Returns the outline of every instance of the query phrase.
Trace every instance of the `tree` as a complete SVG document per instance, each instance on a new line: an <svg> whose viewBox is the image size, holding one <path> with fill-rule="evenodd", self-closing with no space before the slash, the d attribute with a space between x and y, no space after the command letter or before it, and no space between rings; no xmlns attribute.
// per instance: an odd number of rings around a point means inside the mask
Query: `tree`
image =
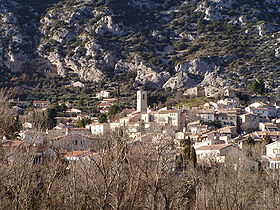
<svg viewBox="0 0 280 210"><path fill-rule="evenodd" d="M40 165L34 165L32 160L39 151L33 151L23 145L13 153L12 163L0 160L0 191L1 197L0 204L2 209L154 209L163 209L167 210L176 209L278 209L280 197L279 177L276 172L264 169L264 173L259 173L249 170L247 162L243 162L243 157L239 155L227 159L228 162L211 167L202 167L198 170L189 169L183 171L173 170L175 149L174 145L174 132L170 129L160 128L154 131L153 141L132 142L128 135L122 130L118 130L101 138L96 139L95 155L87 155L85 159L81 156L78 160L73 160L70 165L62 156L58 155L56 159L49 160ZM182 146L190 146L192 141L188 138L182 141ZM11 153L7 152L4 159L10 158ZM190 156L195 153L191 149Z"/></svg>
<svg viewBox="0 0 280 210"><path fill-rule="evenodd" d="M212 125L216 128L221 128L222 126L221 121L217 120L214 121L210 124Z"/></svg>
<svg viewBox="0 0 280 210"><path fill-rule="evenodd" d="M119 108L121 107L115 104L113 106L109 107L108 114L109 118L112 119L121 109Z"/></svg>
<svg viewBox="0 0 280 210"><path fill-rule="evenodd" d="M47 114L49 127L47 128L51 129L55 127L57 122L56 121L57 113L57 109L52 107L53 108L48 108L46 111Z"/></svg>
<svg viewBox="0 0 280 210"><path fill-rule="evenodd" d="M77 108L80 109L82 109L84 105L84 100L83 99L79 99L77 104Z"/></svg>
<svg viewBox="0 0 280 210"><path fill-rule="evenodd" d="M190 153L190 159L189 159L191 166L195 168L197 164L197 159L196 152L193 146L191 146Z"/></svg>
<svg viewBox="0 0 280 210"><path fill-rule="evenodd" d="M188 165L192 167L196 167L197 160L196 153L191 141L190 137L188 137L188 138L181 141L181 144L182 152L177 160L180 163L177 166L181 167L179 168L184 168L188 166Z"/></svg>
<svg viewBox="0 0 280 210"><path fill-rule="evenodd" d="M103 113L99 115L98 118L98 122L101 123L107 123L108 122L108 118L106 114L104 113Z"/></svg>
<svg viewBox="0 0 280 210"><path fill-rule="evenodd" d="M0 134L0 136L1 140L4 136L8 138L8 139L12 139L16 137L18 132L20 128L18 115L10 109L8 107L7 99L10 97L8 96L12 93L8 90L6 90L0 89Z"/></svg>
<svg viewBox="0 0 280 210"><path fill-rule="evenodd" d="M1 117L0 126L0 137L2 140L3 136L4 136L8 138L8 139L12 139L16 137L17 134L16 134L19 130L20 128L18 116L13 112L7 108L3 107L1 107L0 110L0 119Z"/></svg>
<svg viewBox="0 0 280 210"><path fill-rule="evenodd" d="M62 113L60 112L66 112L68 108L65 104L60 104L62 105L58 105L54 107L57 111L58 112Z"/></svg>
<svg viewBox="0 0 280 210"><path fill-rule="evenodd" d="M81 118L83 119L78 119L77 123L76 124L78 128L85 128L85 126L91 123L91 120L88 118Z"/></svg>
<svg viewBox="0 0 280 210"><path fill-rule="evenodd" d="M250 136L248 136L246 140L243 142L247 145L254 145L255 143L254 139Z"/></svg>
<svg viewBox="0 0 280 210"><path fill-rule="evenodd" d="M265 85L263 81L262 80L258 80L256 81L251 85L250 89L256 94L258 94L263 95L265 92Z"/></svg>
<svg viewBox="0 0 280 210"><path fill-rule="evenodd" d="M34 112L32 115L32 117L31 121L34 125L34 128L40 131L45 131L45 130L54 128L56 126L56 122L57 112L55 108L48 108L47 110L43 111Z"/></svg>
<svg viewBox="0 0 280 210"><path fill-rule="evenodd" d="M264 144L265 145L269 144L273 142L271 138L267 133L263 138L262 140Z"/></svg>
<svg viewBox="0 0 280 210"><path fill-rule="evenodd" d="M244 152L249 159L253 159L256 158L256 151L258 151L257 153L259 152L259 148L258 146L260 145L256 145L256 143L254 139L249 135L245 141L244 142Z"/></svg>

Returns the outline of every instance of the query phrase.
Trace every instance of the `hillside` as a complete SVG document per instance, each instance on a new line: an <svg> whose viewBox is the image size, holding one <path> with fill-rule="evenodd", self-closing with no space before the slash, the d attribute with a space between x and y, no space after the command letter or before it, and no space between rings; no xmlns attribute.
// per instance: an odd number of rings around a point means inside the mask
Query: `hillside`
<svg viewBox="0 0 280 210"><path fill-rule="evenodd" d="M23 73L45 75L57 74L68 77L77 76L84 80L95 82L105 81L109 83L115 81L123 81L129 78L133 78L135 87L142 85L152 88L165 88L169 87L174 89L199 85L212 85L245 87L253 80L260 78L266 82L267 87L276 90L279 84L280 48L280 2L276 0L198 0L178 1L163 0L159 1L127 0L79 0L49 1L35 0L31 1L19 0L3 0L0 4L0 34L1 38L0 49L0 64L3 75L1 80L5 81L15 74L19 76Z"/></svg>

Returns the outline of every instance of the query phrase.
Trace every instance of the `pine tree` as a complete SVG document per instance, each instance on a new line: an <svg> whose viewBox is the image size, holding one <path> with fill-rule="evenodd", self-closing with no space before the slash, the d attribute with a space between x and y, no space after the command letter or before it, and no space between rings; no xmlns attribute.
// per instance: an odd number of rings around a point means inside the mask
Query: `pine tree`
<svg viewBox="0 0 280 210"><path fill-rule="evenodd" d="M107 123L108 122L108 118L106 114L104 113L103 113L99 115L98 118L98 122L101 123Z"/></svg>
<svg viewBox="0 0 280 210"><path fill-rule="evenodd" d="M191 146L190 153L190 161L191 165L195 168L197 163L197 159L196 152L193 146Z"/></svg>
<svg viewBox="0 0 280 210"><path fill-rule="evenodd" d="M185 139L181 142L182 152L180 156L181 161L177 161L181 163L181 168L184 168L188 166L189 165L193 167L195 167L197 162L195 150L192 144L190 137L186 138L188 139Z"/></svg>
<svg viewBox="0 0 280 210"><path fill-rule="evenodd" d="M245 144L250 145L256 144L255 143L254 139L250 136L248 136L248 137L244 142Z"/></svg>
<svg viewBox="0 0 280 210"><path fill-rule="evenodd" d="M267 133L266 135L262 140L264 144L265 145L269 144L273 142L271 138Z"/></svg>
<svg viewBox="0 0 280 210"><path fill-rule="evenodd" d="M262 80L258 80L256 81L252 84L250 88L251 88L252 91L256 94L258 94L263 95L265 92L265 85L263 81Z"/></svg>

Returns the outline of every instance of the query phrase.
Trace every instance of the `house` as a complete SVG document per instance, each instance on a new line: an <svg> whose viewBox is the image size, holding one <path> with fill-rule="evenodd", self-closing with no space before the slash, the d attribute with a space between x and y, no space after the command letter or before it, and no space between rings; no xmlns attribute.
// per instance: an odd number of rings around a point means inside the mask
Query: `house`
<svg viewBox="0 0 280 210"><path fill-rule="evenodd" d="M279 129L277 125L271 122L260 122L259 125L259 130L262 131L279 131Z"/></svg>
<svg viewBox="0 0 280 210"><path fill-rule="evenodd" d="M96 93L96 98L100 99L105 98L109 98L110 94L110 92L108 91L103 90L103 91Z"/></svg>
<svg viewBox="0 0 280 210"><path fill-rule="evenodd" d="M50 106L52 104L48 101L33 101L33 105L38 108L46 108Z"/></svg>
<svg viewBox="0 0 280 210"><path fill-rule="evenodd" d="M106 102L108 103L104 102L106 103L101 103L97 106L101 109L107 109L113 105L114 104L110 103Z"/></svg>
<svg viewBox="0 0 280 210"><path fill-rule="evenodd" d="M76 134L86 136L90 136L91 134L91 133L90 129L86 128L66 128L66 134Z"/></svg>
<svg viewBox="0 0 280 210"><path fill-rule="evenodd" d="M9 101L13 106L24 107L29 103L26 101L21 101L18 99L10 99Z"/></svg>
<svg viewBox="0 0 280 210"><path fill-rule="evenodd" d="M221 95L222 95L222 91L221 88L219 88L211 86L208 86L204 88L205 96L208 97L217 97Z"/></svg>
<svg viewBox="0 0 280 210"><path fill-rule="evenodd" d="M209 163L224 163L226 160L226 158L231 156L238 155L240 152L239 148L236 146L232 144L214 144L216 145L212 145L202 146L195 149L196 151L198 162L199 163L204 163L202 162Z"/></svg>
<svg viewBox="0 0 280 210"><path fill-rule="evenodd" d="M280 131L257 131L252 134L254 134L253 137L257 139L261 139L268 135L273 141L280 141Z"/></svg>
<svg viewBox="0 0 280 210"><path fill-rule="evenodd" d="M22 128L26 130L28 129L32 129L33 128L33 124L29 122L26 122L22 124Z"/></svg>
<svg viewBox="0 0 280 210"><path fill-rule="evenodd" d="M175 135L175 139L178 140L183 140L188 138L189 136L190 138L191 133L187 132L176 132Z"/></svg>
<svg viewBox="0 0 280 210"><path fill-rule="evenodd" d="M276 141L274 142L269 144L265 146L266 151L266 155L264 156L263 157L263 162L266 167L272 169L280 169L280 141Z"/></svg>
<svg viewBox="0 0 280 210"><path fill-rule="evenodd" d="M278 110L277 109L275 106L265 103L260 102L256 102L251 104L247 107L245 109L246 112L254 114L258 114L261 118L275 118L277 115Z"/></svg>
<svg viewBox="0 0 280 210"><path fill-rule="evenodd" d="M65 111L68 113L74 113L78 114L82 113L82 111L78 109L72 108L72 109Z"/></svg>
<svg viewBox="0 0 280 210"><path fill-rule="evenodd" d="M222 144L226 143L224 141L220 141L219 138L219 137L220 136L215 136L215 139L214 139L209 138L208 140L207 136L203 135L205 136L202 136L202 138L197 138L197 142L196 140L193 146L194 146L194 149L196 149L200 147L204 146L213 145ZM192 141L194 139L193 137L195 136L191 136ZM219 133L215 133L215 135L217 134L219 135Z"/></svg>
<svg viewBox="0 0 280 210"><path fill-rule="evenodd" d="M218 109L218 104L214 102L208 102L206 103L202 106L204 110L205 109Z"/></svg>
<svg viewBox="0 0 280 210"><path fill-rule="evenodd" d="M225 127L218 129L219 135L220 133L219 139L220 141L224 141L226 143L233 139L234 138L238 136L237 130L237 126L229 126Z"/></svg>
<svg viewBox="0 0 280 210"><path fill-rule="evenodd" d="M236 112L221 112L216 115L216 120L220 121L222 126L224 127L225 126L236 126L237 124L237 118L238 116Z"/></svg>
<svg viewBox="0 0 280 210"><path fill-rule="evenodd" d="M226 99L224 100L219 100L215 103L216 102L209 102L203 105L204 108L207 109L235 109L239 107L239 103L235 100L231 99Z"/></svg>
<svg viewBox="0 0 280 210"><path fill-rule="evenodd" d="M204 133L208 131L209 130L208 125L196 125L192 126L189 126L188 129L191 133L191 134L195 134Z"/></svg>
<svg viewBox="0 0 280 210"><path fill-rule="evenodd" d="M90 149L93 143L93 141L91 138L77 134L69 134L67 135L61 136L53 138L50 140L50 144L54 147L60 150L64 150L69 152L73 151L77 151L86 150Z"/></svg>
<svg viewBox="0 0 280 210"><path fill-rule="evenodd" d="M69 128L69 126L67 125L62 123L58 123L56 127L53 128L53 130L63 130Z"/></svg>
<svg viewBox="0 0 280 210"><path fill-rule="evenodd" d="M57 159L57 152L55 152L52 148L45 146L40 146L32 145L31 150L32 151L34 152L33 160L33 164L37 165L40 164L41 164L47 161L54 160L56 157Z"/></svg>
<svg viewBox="0 0 280 210"><path fill-rule="evenodd" d="M203 133L198 134L197 138L194 138L193 139L194 135L190 135L193 137L191 137L195 143L195 146L196 148L200 146L217 144L221 144L230 142L233 138L237 136L237 130L236 126L226 126L228 127L221 128L217 130L214 130Z"/></svg>
<svg viewBox="0 0 280 210"><path fill-rule="evenodd" d="M121 113L126 116L129 116L127 115L131 114L137 110L133 109L123 109Z"/></svg>
<svg viewBox="0 0 280 210"><path fill-rule="evenodd" d="M155 122L159 124L169 125L174 127L178 129L183 129L181 128L185 127L186 117L184 112L185 111L172 109L173 110L161 110L149 112L150 116L152 122Z"/></svg>
<svg viewBox="0 0 280 210"><path fill-rule="evenodd" d="M252 114L256 114L260 116L260 120L262 120L262 118L267 119L269 116L269 112L268 108L260 107L247 107L246 106L245 111Z"/></svg>
<svg viewBox="0 0 280 210"><path fill-rule="evenodd" d="M149 113L141 113L141 121L148 122L152 122L152 115Z"/></svg>
<svg viewBox="0 0 280 210"><path fill-rule="evenodd" d="M27 131L23 131L18 135L22 138L20 139L26 143L32 145L30 144L42 145L46 143L47 139L47 134L45 132L41 132L30 130L25 130Z"/></svg>
<svg viewBox="0 0 280 210"><path fill-rule="evenodd" d="M86 86L85 85L79 81L75 82L73 82L72 85L74 87L78 87L82 88Z"/></svg>
<svg viewBox="0 0 280 210"><path fill-rule="evenodd" d="M113 122L108 125L110 125L110 129L113 131L116 131L119 127L120 129L120 123L118 122Z"/></svg>
<svg viewBox="0 0 280 210"><path fill-rule="evenodd" d="M90 124L85 127L90 129L92 134L95 135L103 135L107 134L111 131L110 126L110 124L106 123L98 123L94 124Z"/></svg>
<svg viewBox="0 0 280 210"><path fill-rule="evenodd" d="M233 99L226 99L224 100L218 100L217 103L217 108L220 109L235 109L239 107L239 105L238 101L237 101Z"/></svg>
<svg viewBox="0 0 280 210"><path fill-rule="evenodd" d="M101 102L104 103L114 103L118 102L118 99L116 98L104 98L104 100L103 98Z"/></svg>
<svg viewBox="0 0 280 210"><path fill-rule="evenodd" d="M200 110L198 114L198 115L202 121L206 123L210 123L215 121L219 121L223 127L228 126L236 126L237 124L237 118L239 113L238 110L233 110L223 109L213 110L209 109L211 110Z"/></svg>
<svg viewBox="0 0 280 210"><path fill-rule="evenodd" d="M213 130L215 131L210 131L201 135L201 140L204 141L209 141L212 143L210 144L215 144L219 139L220 134L218 134L220 133L216 131L218 130Z"/></svg>
<svg viewBox="0 0 280 210"><path fill-rule="evenodd" d="M72 104L69 102L59 102L60 107L62 105L64 105L68 108L72 108Z"/></svg>
<svg viewBox="0 0 280 210"><path fill-rule="evenodd" d="M205 93L203 88L199 87L192 87L194 88L190 88L185 91L183 95L191 97L201 97L205 96Z"/></svg>
<svg viewBox="0 0 280 210"><path fill-rule="evenodd" d="M224 97L233 98L237 96L237 91L235 89L227 88L226 88L223 93Z"/></svg>
<svg viewBox="0 0 280 210"><path fill-rule="evenodd" d="M212 122L216 120L216 111L212 110L200 110L198 114L198 115L202 121L203 121L207 123L208 122Z"/></svg>
<svg viewBox="0 0 280 210"><path fill-rule="evenodd" d="M57 153L51 148L45 145L38 145L34 143L32 144L22 141L18 141L6 140L8 141L3 141L2 145L2 149L6 152L7 156L7 161L12 164L17 158L19 158L30 157L30 161L34 164L37 165L56 158L57 157Z"/></svg>
<svg viewBox="0 0 280 210"><path fill-rule="evenodd" d="M246 113L244 114L239 115L239 117L241 125L240 125L242 130L250 132L251 131L257 130L259 126L260 119L259 115L256 114Z"/></svg>
<svg viewBox="0 0 280 210"><path fill-rule="evenodd" d="M91 151L92 150L85 150L81 151L74 151L68 152L63 156L68 160L72 161L81 160L90 160L94 158L97 158L99 155L99 153Z"/></svg>
<svg viewBox="0 0 280 210"><path fill-rule="evenodd" d="M139 133L143 130L144 126L144 123L142 121L139 121L135 122L128 122L126 128L127 128L127 132L130 134L131 133Z"/></svg>

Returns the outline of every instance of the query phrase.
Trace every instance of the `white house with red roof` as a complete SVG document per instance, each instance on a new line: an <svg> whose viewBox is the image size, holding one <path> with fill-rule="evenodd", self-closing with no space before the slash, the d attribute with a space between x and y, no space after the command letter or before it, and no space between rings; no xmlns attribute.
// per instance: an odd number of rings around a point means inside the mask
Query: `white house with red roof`
<svg viewBox="0 0 280 210"><path fill-rule="evenodd" d="M83 160L90 160L98 157L99 155L100 154L90 150L85 150L83 151L74 151L68 152L63 156L68 160L72 161Z"/></svg>
<svg viewBox="0 0 280 210"><path fill-rule="evenodd" d="M103 90L97 93L96 94L96 98L100 99L103 98L109 98L110 94L110 92L105 90Z"/></svg>
<svg viewBox="0 0 280 210"><path fill-rule="evenodd" d="M45 108L51 105L50 101L33 101L33 105L36 107L41 108Z"/></svg>

